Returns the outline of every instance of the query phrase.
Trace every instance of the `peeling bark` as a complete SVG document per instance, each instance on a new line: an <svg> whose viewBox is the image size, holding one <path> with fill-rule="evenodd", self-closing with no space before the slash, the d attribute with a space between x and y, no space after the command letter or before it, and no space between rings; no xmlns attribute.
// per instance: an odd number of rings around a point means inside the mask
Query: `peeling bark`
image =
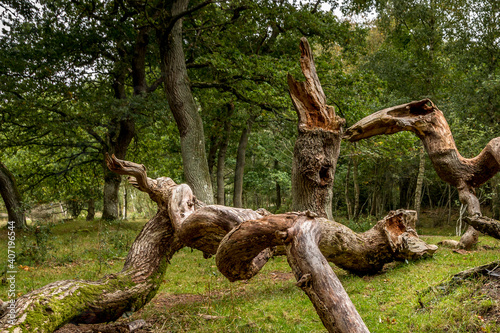
<svg viewBox="0 0 500 333"><path fill-rule="evenodd" d="M457 188L461 203L467 206L470 217L481 216L480 204L475 194L475 189L493 177L500 169L500 137L491 140L477 157L471 158L465 158L460 155L456 146L449 126L442 112L428 99L424 99L378 111L364 118L346 130L345 138L352 142L383 134L391 134L403 131L410 131L416 134L421 140L428 154L437 173L442 180ZM477 242L478 234L471 225L459 241L459 246L468 249ZM477 224L483 223L481 219L475 219ZM488 223L499 224L499 220Z"/></svg>

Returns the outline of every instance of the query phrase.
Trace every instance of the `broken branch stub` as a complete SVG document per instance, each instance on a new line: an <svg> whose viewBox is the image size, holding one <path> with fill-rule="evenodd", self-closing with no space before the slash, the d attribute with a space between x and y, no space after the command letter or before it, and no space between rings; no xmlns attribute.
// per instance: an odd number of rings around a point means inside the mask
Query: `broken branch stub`
<svg viewBox="0 0 500 333"><path fill-rule="evenodd" d="M326 98L317 75L311 48L306 38L301 38L300 46L301 54L300 65L305 78L305 82L298 82L292 76L288 75L289 93L298 117L298 137L295 144L292 168L292 210L297 211L313 211L323 217L332 218L331 208L332 204L332 190L335 171L340 150L340 144L342 137L342 127L345 123L345 120L337 116L333 107L326 104Z"/></svg>

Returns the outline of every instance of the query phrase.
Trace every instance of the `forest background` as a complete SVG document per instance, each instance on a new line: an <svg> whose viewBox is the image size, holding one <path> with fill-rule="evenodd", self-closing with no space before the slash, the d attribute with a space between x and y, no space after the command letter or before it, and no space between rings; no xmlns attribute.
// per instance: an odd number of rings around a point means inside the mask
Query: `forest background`
<svg viewBox="0 0 500 333"><path fill-rule="evenodd" d="M499 136L500 75L498 61L500 55L499 4L495 1L449 0L405 1L395 0L309 1L1 1L2 29L0 47L0 149L1 171L17 184L19 209L34 220L76 217L86 213L88 220L101 216L105 219L148 217L155 212L150 201L109 171L103 163L105 152L145 164L151 177L167 176L179 183L187 181L202 201L251 208L263 207L274 213L291 210L291 164L296 133L296 116L287 92L286 73L299 77L297 41L305 35L313 46L318 74L329 102L350 125L378 109L429 97L445 114L462 156L476 156L491 138ZM404 208L422 210L421 218L430 226L454 225L460 206L456 190L439 179L416 136L406 132L351 144L344 141L336 173L333 201L334 216L361 225L367 216L381 218L391 209ZM499 219L500 211L500 179L498 175L480 188L478 195L485 215ZM185 103L176 103L175 82L182 82ZM180 45L182 57L169 51Z"/></svg>

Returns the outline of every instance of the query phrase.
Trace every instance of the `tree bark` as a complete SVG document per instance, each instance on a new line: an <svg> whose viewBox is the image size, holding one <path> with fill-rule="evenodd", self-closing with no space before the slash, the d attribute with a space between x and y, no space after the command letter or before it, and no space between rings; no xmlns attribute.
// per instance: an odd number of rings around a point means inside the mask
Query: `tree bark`
<svg viewBox="0 0 500 333"><path fill-rule="evenodd" d="M440 178L451 185L457 188L460 202L466 206L470 217L481 216L480 204L475 194L475 189L493 177L500 169L500 137L491 140L478 156L469 159L461 156L456 147L451 131L443 114L430 100L426 99L384 109L366 117L349 128L346 132L345 138L352 142L382 134L391 134L402 131L412 131L421 139L435 169ZM459 246L468 249L477 242L478 234L471 225L459 241ZM476 223L481 223L480 218ZM492 223L500 223L497 220Z"/></svg>
<svg viewBox="0 0 500 333"><path fill-rule="evenodd" d="M205 141L202 121L199 111L192 94L186 67L182 35L182 17L176 21L171 30L166 27L159 27L157 31L160 46L161 70L165 78L164 90L172 113L180 133L181 152L185 179L198 199L209 204L213 203L213 192L205 149ZM173 0L171 4L171 18L181 14L187 10L189 0Z"/></svg>
<svg viewBox="0 0 500 333"><path fill-rule="evenodd" d="M86 221L92 221L95 217L95 200L93 199L89 199L87 202L87 210Z"/></svg>
<svg viewBox="0 0 500 333"><path fill-rule="evenodd" d="M231 125L230 118L234 110L234 104L229 103L227 112L224 118L225 118L223 128L223 135L221 139L221 143L219 148L217 164L217 204L221 205L225 205L225 184L224 180L225 164L225 159L229 141L229 138L232 126Z"/></svg>
<svg viewBox="0 0 500 333"><path fill-rule="evenodd" d="M423 149L421 149L419 155L419 166L417 178L417 182L415 192L414 204L415 210L417 213L417 221L420 221L420 210L422 195L423 184L425 171L425 153Z"/></svg>
<svg viewBox="0 0 500 333"><path fill-rule="evenodd" d="M114 120L115 124L111 123L111 129L108 134L107 143L107 149L104 154L113 154L121 159L125 158L129 146L135 134L135 121L129 117L118 121ZM105 220L115 220L119 218L119 189L121 182L121 176L108 170L104 164L105 171L104 180L105 180L103 198L103 209L102 218Z"/></svg>
<svg viewBox="0 0 500 333"><path fill-rule="evenodd" d="M245 163L246 149L248 142L249 137L255 118L252 116L247 122L246 126L243 130L240 138L239 143L237 150L237 154L235 171L234 180L233 203L234 207L243 207L243 187L244 171Z"/></svg>
<svg viewBox="0 0 500 333"><path fill-rule="evenodd" d="M301 69L307 81L298 83L292 76L288 75L289 92L298 116L298 137L295 144L292 168L292 209L297 211L310 210L323 217L332 218L332 206L333 182L343 131L341 127L345 124L345 120L335 115L334 108L326 104L326 98L316 73L312 51L306 38L301 38L300 48L301 52Z"/></svg>
<svg viewBox="0 0 500 333"><path fill-rule="evenodd" d="M7 168L4 164L0 162L0 193L2 197L6 207L8 215L8 221L15 223L15 228L20 229L26 228L26 220L23 209L21 196L18 190L17 185L15 179L13 175Z"/></svg>
<svg viewBox="0 0 500 333"><path fill-rule="evenodd" d="M347 216L349 220L353 220L353 213L352 204L351 200L349 196L349 182L351 170L351 161L353 160L350 160L348 165L347 170L344 187L344 194L346 205Z"/></svg>
<svg viewBox="0 0 500 333"><path fill-rule="evenodd" d="M158 213L144 227L133 243L121 272L109 275L96 282L77 280L58 281L24 295L15 300L16 315L12 322L10 317L6 314L0 319L0 329L17 329L21 332L51 332L69 321L77 323L93 323L115 321L126 311L136 311L146 304L156 294L170 258L183 246L175 236L175 226L180 224L179 215L173 215L170 208L181 209L186 217L194 210L195 199L190 190L186 191L187 185L177 185L167 177L154 180L147 178L144 166L130 162L119 160L113 157L106 162L115 172L132 175L131 183L148 194L159 205ZM183 196L175 195L181 191Z"/></svg>
<svg viewBox="0 0 500 333"><path fill-rule="evenodd" d="M246 221L233 228L222 240L216 250L216 263L219 271L231 281L246 280L256 275L273 254L273 247L288 244L287 253L289 262L297 277L298 284L309 296L326 328L331 332L367 332L366 328L340 283L328 264L327 260L357 274L375 273L381 269L385 263L395 260L416 259L433 253L438 248L433 245L428 245L419 239L412 227L415 219L415 211L398 211L391 214L369 231L363 234L357 234L343 225L317 217L312 212L300 213L290 213L266 216L254 221ZM200 210L186 220L186 224L194 220L207 222L201 215L208 214ZM228 225L217 218L210 218L210 229L222 231L221 227L215 229L215 225ZM200 235L194 237L197 242L204 242ZM205 247L205 252L214 251L215 248L209 249Z"/></svg>
<svg viewBox="0 0 500 333"><path fill-rule="evenodd" d="M276 194L276 211L280 211L279 210L281 207L282 200L281 195L281 187L278 181L275 182ZM279 164L278 160L275 160L274 165L275 170L278 170L278 166Z"/></svg>
<svg viewBox="0 0 500 333"><path fill-rule="evenodd" d="M361 213L360 204L360 190L358 178L358 166L359 162L358 157L359 156L356 155L352 156L353 164L353 173L354 195L354 202L353 217L356 222L358 220Z"/></svg>

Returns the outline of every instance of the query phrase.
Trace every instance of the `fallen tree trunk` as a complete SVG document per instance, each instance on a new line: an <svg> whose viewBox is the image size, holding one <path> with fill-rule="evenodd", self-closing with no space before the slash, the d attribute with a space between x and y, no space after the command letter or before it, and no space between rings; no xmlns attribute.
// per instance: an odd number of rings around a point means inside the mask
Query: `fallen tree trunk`
<svg viewBox="0 0 500 333"><path fill-rule="evenodd" d="M154 180L147 177L144 166L113 158L108 159L109 168L118 173L132 175L129 181L137 188L149 194L152 200L158 203L159 211L144 227L132 245L122 271L116 274L109 275L98 281L67 280L55 282L15 299L15 316L11 319L8 310L0 320L0 327L4 330L31 332L35 327L40 332L51 332L68 322L79 323L94 323L114 321L126 312L138 310L153 298L159 288L169 260L182 246L192 246L208 255L217 254L217 263L222 263L223 271L230 269L240 272L246 271L245 275L237 275L229 280L247 279L256 274L273 253L271 246L283 244L282 238L276 238L275 231L286 232L302 214L294 213L271 215L265 210L256 211L222 206L205 206L196 200L188 186L175 184L171 179L163 177ZM420 241L411 227L416 213L409 211L398 211L379 222L372 230L359 235L342 225L311 214L308 218L318 224L319 250L331 261L348 270L358 273L373 273L381 269L384 263L396 260L413 259L432 254L436 248ZM228 243L220 240L228 238L237 231L239 235L247 229L245 239L251 250L236 255L233 249L228 249ZM274 220L279 228L269 229L275 243L267 243L262 240L260 227ZM245 258L249 259L250 264L244 263ZM420 244L420 249L411 244Z"/></svg>
<svg viewBox="0 0 500 333"><path fill-rule="evenodd" d="M500 222L495 220L487 220L475 218L481 215L480 204L475 194L475 189L493 177L500 169L500 137L491 140L478 156L470 159L462 157L458 151L448 124L442 112L428 99L424 99L378 111L364 118L346 130L344 138L352 142L383 134L391 134L403 131L411 131L421 139L437 173L442 180L457 188L461 203L467 206L468 214L475 220L471 224L479 227L480 224L497 225L493 229L486 226L480 228L488 233L499 228ZM478 241L478 233L471 225L461 239L458 246L468 249ZM494 231L491 236L495 237Z"/></svg>

